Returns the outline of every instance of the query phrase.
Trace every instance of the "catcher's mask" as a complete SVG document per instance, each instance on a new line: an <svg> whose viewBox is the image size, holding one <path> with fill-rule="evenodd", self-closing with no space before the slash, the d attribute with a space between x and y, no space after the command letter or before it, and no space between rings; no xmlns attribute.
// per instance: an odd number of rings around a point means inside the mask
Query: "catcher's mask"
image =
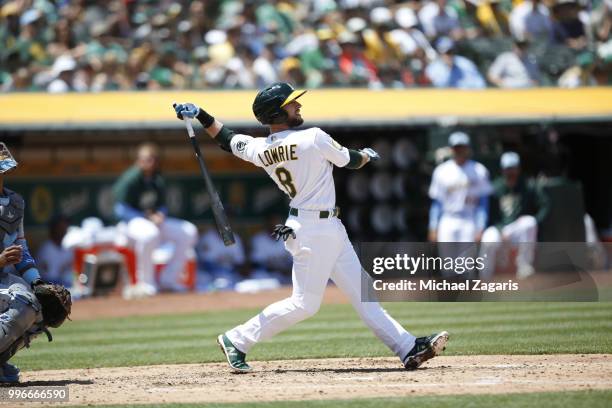
<svg viewBox="0 0 612 408"><path fill-rule="evenodd" d="M254 101L252 109L257 120L263 124L277 124L284 123L288 117L287 112L282 108L286 105L302 96L307 91L303 90L295 90L289 83L275 83L265 88L258 93Z"/></svg>
<svg viewBox="0 0 612 408"><path fill-rule="evenodd" d="M4 142L0 142L0 174L3 174L16 167L18 163L15 160L7 147Z"/></svg>

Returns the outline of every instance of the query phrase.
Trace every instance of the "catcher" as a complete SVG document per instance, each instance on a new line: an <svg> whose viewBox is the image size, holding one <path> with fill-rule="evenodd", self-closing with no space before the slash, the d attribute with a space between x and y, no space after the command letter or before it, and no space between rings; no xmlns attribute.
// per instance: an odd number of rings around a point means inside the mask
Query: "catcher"
<svg viewBox="0 0 612 408"><path fill-rule="evenodd" d="M32 339L44 331L49 341L53 340L47 327L59 327L69 315L71 310L71 295L63 286L45 283L41 279L34 260L29 252L23 229L24 201L20 195L4 187L4 174L16 167L17 163L4 143L0 142L0 317L0 383L15 383L19 381L19 369L7 362L22 348L28 347Z"/></svg>

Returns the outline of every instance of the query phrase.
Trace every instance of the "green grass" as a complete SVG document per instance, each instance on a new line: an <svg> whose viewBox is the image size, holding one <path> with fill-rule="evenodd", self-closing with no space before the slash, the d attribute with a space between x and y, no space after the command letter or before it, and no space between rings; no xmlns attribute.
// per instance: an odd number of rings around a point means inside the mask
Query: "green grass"
<svg viewBox="0 0 612 408"><path fill-rule="evenodd" d="M210 408L320 408L329 407L352 408L356 407L363 408L377 408L381 407L390 408L412 407L425 408L441 408L450 407L477 408L500 406L507 408L535 407L562 408L588 407L590 408L609 407L612 400L612 391L607 390L603 391L589 391L550 393L511 394L489 395L460 395L438 396L424 396L404 398L393 398L310 401L290 401L258 403L224 404L182 404L146 405L150 408L158 407L169 408L193 408L197 407ZM142 407L133 405L116 405L112 408L125 407ZM106 406L96 406L102 408Z"/></svg>
<svg viewBox="0 0 612 408"><path fill-rule="evenodd" d="M471 354L542 354L565 353L612 353L612 303L541 303L390 303L385 305L388 311L413 334L421 335L444 329L452 334L446 354L464 355ZM12 361L24 370L144 365L172 363L194 363L222 361L222 356L215 343L216 335L244 321L259 310L234 311L151 317L140 317L67 322L62 328L54 330L54 341L48 344L43 334L33 342L30 349L20 351ZM251 360L373 356L390 356L390 352L371 333L362 323L349 305L324 306L316 316L255 347L249 355Z"/></svg>

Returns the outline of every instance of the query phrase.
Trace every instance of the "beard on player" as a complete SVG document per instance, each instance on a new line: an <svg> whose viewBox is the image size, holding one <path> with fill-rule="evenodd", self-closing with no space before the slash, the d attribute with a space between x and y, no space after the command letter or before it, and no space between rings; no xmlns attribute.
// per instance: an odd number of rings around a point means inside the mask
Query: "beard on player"
<svg viewBox="0 0 612 408"><path fill-rule="evenodd" d="M292 128L295 127L302 125L304 122L303 118L300 116L295 116L287 119L287 125Z"/></svg>
<svg viewBox="0 0 612 408"><path fill-rule="evenodd" d="M294 100L282 108L285 110L287 118L285 122L288 127L291 128L296 127L302 125L304 121L301 115L300 110L302 106L299 102Z"/></svg>

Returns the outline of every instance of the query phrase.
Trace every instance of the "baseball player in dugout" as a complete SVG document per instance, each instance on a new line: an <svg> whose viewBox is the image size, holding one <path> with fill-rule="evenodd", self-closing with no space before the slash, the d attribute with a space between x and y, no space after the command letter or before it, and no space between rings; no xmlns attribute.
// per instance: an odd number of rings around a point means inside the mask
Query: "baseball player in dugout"
<svg viewBox="0 0 612 408"><path fill-rule="evenodd" d="M548 199L543 193L522 177L520 166L520 156L514 152L506 152L501 157L500 164L503 174L493 182L493 193L490 200L490 225L485 231L482 238L481 255L487 257L485 268L479 273L482 278L490 278L494 273L496 256L502 242L509 242L517 245L516 269L517 278L526 278L535 272L533 267L535 244L538 232L538 225L544 218L548 210Z"/></svg>
<svg viewBox="0 0 612 408"><path fill-rule="evenodd" d="M364 272L343 225L338 216L338 209L335 205L335 189L333 175L333 166L358 169L380 157L373 149L350 150L342 146L320 128L298 128L304 121L301 115L301 104L298 100L306 91L295 90L288 83L275 83L260 91L254 100L253 111L258 121L270 128L270 136L256 138L242 134L237 134L207 112L191 103L174 104L177 118L197 118L210 136L225 150L264 169L282 191L290 197L290 205L286 222L275 227L273 233L276 239L284 239L286 248L293 257L292 279L293 291L290 297L270 305L252 319L218 336L217 340L231 368L237 372L251 371L245 356L254 346L318 312L329 278L349 297L353 306L363 321L373 332L401 361L406 369L412 370L443 351L450 335L445 331L426 337L417 338L407 331L376 302L361 302L361 276Z"/></svg>
<svg viewBox="0 0 612 408"><path fill-rule="evenodd" d="M432 201L429 220L429 241L434 242L480 242L482 235L487 224L489 203L488 198L492 191L488 171L485 166L471 159L470 139L468 135L462 132L455 132L449 136L449 145L452 150L452 158L437 166L434 171L429 191L429 195Z"/></svg>
<svg viewBox="0 0 612 408"><path fill-rule="evenodd" d="M137 284L138 295L153 295L159 291L183 291L187 289L179 282L180 275L186 265L189 250L193 250L197 239L197 228L190 222L166 216L168 212L165 202L165 182L159 167L159 148L150 142L138 146L136 163L122 174L113 187L115 202L115 215L126 224L128 237L134 244L136 256ZM174 247L172 257L161 272L159 287L156 283L154 266L152 257L153 251L165 242L171 242Z"/></svg>
<svg viewBox="0 0 612 408"><path fill-rule="evenodd" d="M71 294L61 285L50 284L42 281L34 260L30 254L24 233L23 222L25 204L22 197L4 186L5 174L16 167L17 163L4 143L0 143L0 311L0 383L19 383L19 369L8 362L20 349L27 347L34 338L44 332L49 341L53 340L47 327L59 327L71 313Z"/></svg>

